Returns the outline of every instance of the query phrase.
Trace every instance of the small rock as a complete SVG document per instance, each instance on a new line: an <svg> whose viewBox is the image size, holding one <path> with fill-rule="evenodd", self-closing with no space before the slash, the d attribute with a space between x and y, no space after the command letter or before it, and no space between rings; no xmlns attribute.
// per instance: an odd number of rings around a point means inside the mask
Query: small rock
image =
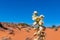
<svg viewBox="0 0 60 40"><path fill-rule="evenodd" d="M11 40L11 38L9 37L2 37L2 40Z"/></svg>

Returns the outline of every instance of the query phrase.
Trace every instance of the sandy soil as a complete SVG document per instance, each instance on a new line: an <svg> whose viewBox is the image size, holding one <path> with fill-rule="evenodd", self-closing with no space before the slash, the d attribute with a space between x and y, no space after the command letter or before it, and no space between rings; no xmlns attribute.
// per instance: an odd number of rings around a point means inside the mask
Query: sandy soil
<svg viewBox="0 0 60 40"><path fill-rule="evenodd" d="M19 27L17 24L15 24L11 23L13 24L7 23L2 22L2 24L3 26L8 28L12 28L13 32L14 30L13 34L10 34L11 31L2 29L0 27L0 40L5 40L3 39L8 40L32 40L36 37L32 35L35 33L33 32L36 32L36 30L35 30L31 27L26 26L26 23L25 26L22 27L19 23ZM54 28L46 28L46 30L44 32L46 33L45 40L60 40L60 26L56 32ZM20 31L17 27L16 29L17 26L20 28L22 29Z"/></svg>
<svg viewBox="0 0 60 40"><path fill-rule="evenodd" d="M4 31L0 30L0 40L1 40L5 37L10 38L12 40L27 40L28 38L28 40L32 38L32 40L33 40L34 36L33 38L33 35L35 31L33 28L29 28L32 30L29 30L28 28L24 28L20 30L16 29L12 29L14 30L14 34L9 34L9 31L4 30L6 31L2 30ZM58 31L54 31L56 30L50 28L46 28L45 32L46 34L46 40L60 40L60 29L59 27Z"/></svg>

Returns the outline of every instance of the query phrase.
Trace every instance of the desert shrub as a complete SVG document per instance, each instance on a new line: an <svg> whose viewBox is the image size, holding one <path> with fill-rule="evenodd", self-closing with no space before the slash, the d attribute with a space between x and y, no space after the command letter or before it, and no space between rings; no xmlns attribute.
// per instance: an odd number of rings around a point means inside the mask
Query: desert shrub
<svg viewBox="0 0 60 40"><path fill-rule="evenodd" d="M59 30L57 29L59 28L54 25L52 25L52 28L56 29L55 30L55 31Z"/></svg>
<svg viewBox="0 0 60 40"><path fill-rule="evenodd" d="M56 26L55 31L58 31L58 27L57 28Z"/></svg>
<svg viewBox="0 0 60 40"><path fill-rule="evenodd" d="M25 23L20 23L17 25L27 26L31 26Z"/></svg>
<svg viewBox="0 0 60 40"><path fill-rule="evenodd" d="M53 25L52 24L52 28L55 28L57 26Z"/></svg>

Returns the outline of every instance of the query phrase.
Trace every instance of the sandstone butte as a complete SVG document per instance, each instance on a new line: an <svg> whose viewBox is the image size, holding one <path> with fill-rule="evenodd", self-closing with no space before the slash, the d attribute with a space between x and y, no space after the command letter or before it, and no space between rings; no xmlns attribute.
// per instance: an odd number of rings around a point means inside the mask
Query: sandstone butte
<svg viewBox="0 0 60 40"><path fill-rule="evenodd" d="M0 28L0 40L2 40L4 37L11 38L11 40L29 40L29 39L32 39L33 40L34 37L33 37L33 35L36 30L33 29L33 27L29 27L25 25L23 27L20 25L20 27L22 27L20 31L18 28L16 28L16 24L11 23L9 24L9 23L4 23L2 22L2 24L4 27L7 27L7 28L12 28L14 32L13 34L9 34L9 31L8 30L4 30L4 29ZM60 26L56 32L54 28L52 29L52 28L47 28L45 29L46 36L45 37L46 39L45 40L60 40ZM25 26L25 27L24 27Z"/></svg>

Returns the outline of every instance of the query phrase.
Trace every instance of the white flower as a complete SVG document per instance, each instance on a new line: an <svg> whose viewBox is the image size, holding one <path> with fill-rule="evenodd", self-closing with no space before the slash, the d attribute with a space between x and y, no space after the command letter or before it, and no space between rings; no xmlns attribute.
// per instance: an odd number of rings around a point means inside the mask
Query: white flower
<svg viewBox="0 0 60 40"><path fill-rule="evenodd" d="M34 13L37 13L37 11L34 11Z"/></svg>
<svg viewBox="0 0 60 40"><path fill-rule="evenodd" d="M44 17L44 15L40 15L40 17Z"/></svg>

